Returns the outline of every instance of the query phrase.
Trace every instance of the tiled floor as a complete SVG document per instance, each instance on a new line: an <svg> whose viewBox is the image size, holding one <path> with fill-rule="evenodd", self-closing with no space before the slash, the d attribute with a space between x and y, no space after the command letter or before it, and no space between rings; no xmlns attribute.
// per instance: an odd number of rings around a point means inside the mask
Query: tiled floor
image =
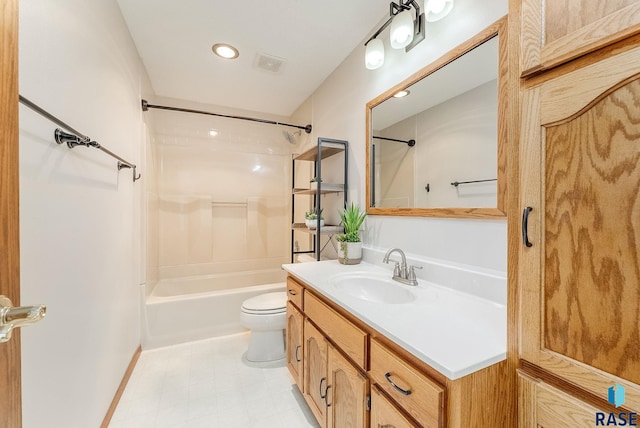
<svg viewBox="0 0 640 428"><path fill-rule="evenodd" d="M248 333L202 341L142 352L140 358L109 426L113 428L181 427L268 428L301 428L318 426L314 418L292 380L284 362L265 367L252 367L242 357L247 347Z"/></svg>

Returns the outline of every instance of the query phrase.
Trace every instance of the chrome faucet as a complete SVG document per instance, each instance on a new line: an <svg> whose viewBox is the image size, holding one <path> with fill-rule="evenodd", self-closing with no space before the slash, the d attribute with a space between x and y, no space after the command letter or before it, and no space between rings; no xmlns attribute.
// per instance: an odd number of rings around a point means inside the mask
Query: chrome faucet
<svg viewBox="0 0 640 428"><path fill-rule="evenodd" d="M397 248L393 248L388 250L383 259L383 263L389 263L389 259L390 255L394 252L398 252L401 257L401 262L395 262L394 270L393 274L392 279L407 285L415 286L419 285L418 284L414 269L416 268L421 269L423 268L420 266L407 266L405 253L401 249Z"/></svg>

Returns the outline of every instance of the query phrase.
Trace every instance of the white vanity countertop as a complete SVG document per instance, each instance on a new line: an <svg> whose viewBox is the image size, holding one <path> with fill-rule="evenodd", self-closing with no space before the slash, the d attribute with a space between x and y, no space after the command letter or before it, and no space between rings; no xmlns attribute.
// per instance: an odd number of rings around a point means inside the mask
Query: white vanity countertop
<svg viewBox="0 0 640 428"><path fill-rule="evenodd" d="M505 306L491 301L419 279L419 286L408 286L397 282L397 287L407 288L417 297L413 302L400 304L378 303L356 298L335 286L332 280L333 275L361 273L391 278L392 271L364 262L357 265L343 265L334 260L283 265L283 269L310 286L316 291L355 316L450 379L457 379L506 359L507 336L506 331L507 318ZM395 286L395 281L389 286Z"/></svg>

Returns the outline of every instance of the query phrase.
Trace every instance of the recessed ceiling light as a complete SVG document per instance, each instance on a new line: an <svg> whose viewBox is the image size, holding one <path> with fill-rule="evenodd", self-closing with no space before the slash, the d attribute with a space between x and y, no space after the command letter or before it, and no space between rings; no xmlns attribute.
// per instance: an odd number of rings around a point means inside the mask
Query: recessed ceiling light
<svg viewBox="0 0 640 428"><path fill-rule="evenodd" d="M408 90L401 90L393 95L393 97L398 98L400 98L408 96L410 93L410 91Z"/></svg>
<svg viewBox="0 0 640 428"><path fill-rule="evenodd" d="M215 129L211 129L209 132L210 137L215 137L219 135L219 132L216 130Z"/></svg>
<svg viewBox="0 0 640 428"><path fill-rule="evenodd" d="M239 55L239 51L234 47L228 44L221 43L217 43L212 46L212 51L217 55L223 58L228 59L236 59Z"/></svg>

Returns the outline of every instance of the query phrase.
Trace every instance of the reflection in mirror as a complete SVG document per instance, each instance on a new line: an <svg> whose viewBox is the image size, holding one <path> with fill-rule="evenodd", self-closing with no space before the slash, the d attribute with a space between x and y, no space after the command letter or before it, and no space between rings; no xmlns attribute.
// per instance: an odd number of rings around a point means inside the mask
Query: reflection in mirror
<svg viewBox="0 0 640 428"><path fill-rule="evenodd" d="M368 205L370 214L488 217L504 216L501 198L505 184L501 176L505 166L499 164L501 148L499 143L505 134L500 131L500 109L499 92L506 82L498 82L504 73L501 69L499 29L504 25L502 20L441 59L441 64L427 66L425 72L405 83L397 86L368 104L369 133L368 186ZM402 97L393 97L402 88L410 94Z"/></svg>

